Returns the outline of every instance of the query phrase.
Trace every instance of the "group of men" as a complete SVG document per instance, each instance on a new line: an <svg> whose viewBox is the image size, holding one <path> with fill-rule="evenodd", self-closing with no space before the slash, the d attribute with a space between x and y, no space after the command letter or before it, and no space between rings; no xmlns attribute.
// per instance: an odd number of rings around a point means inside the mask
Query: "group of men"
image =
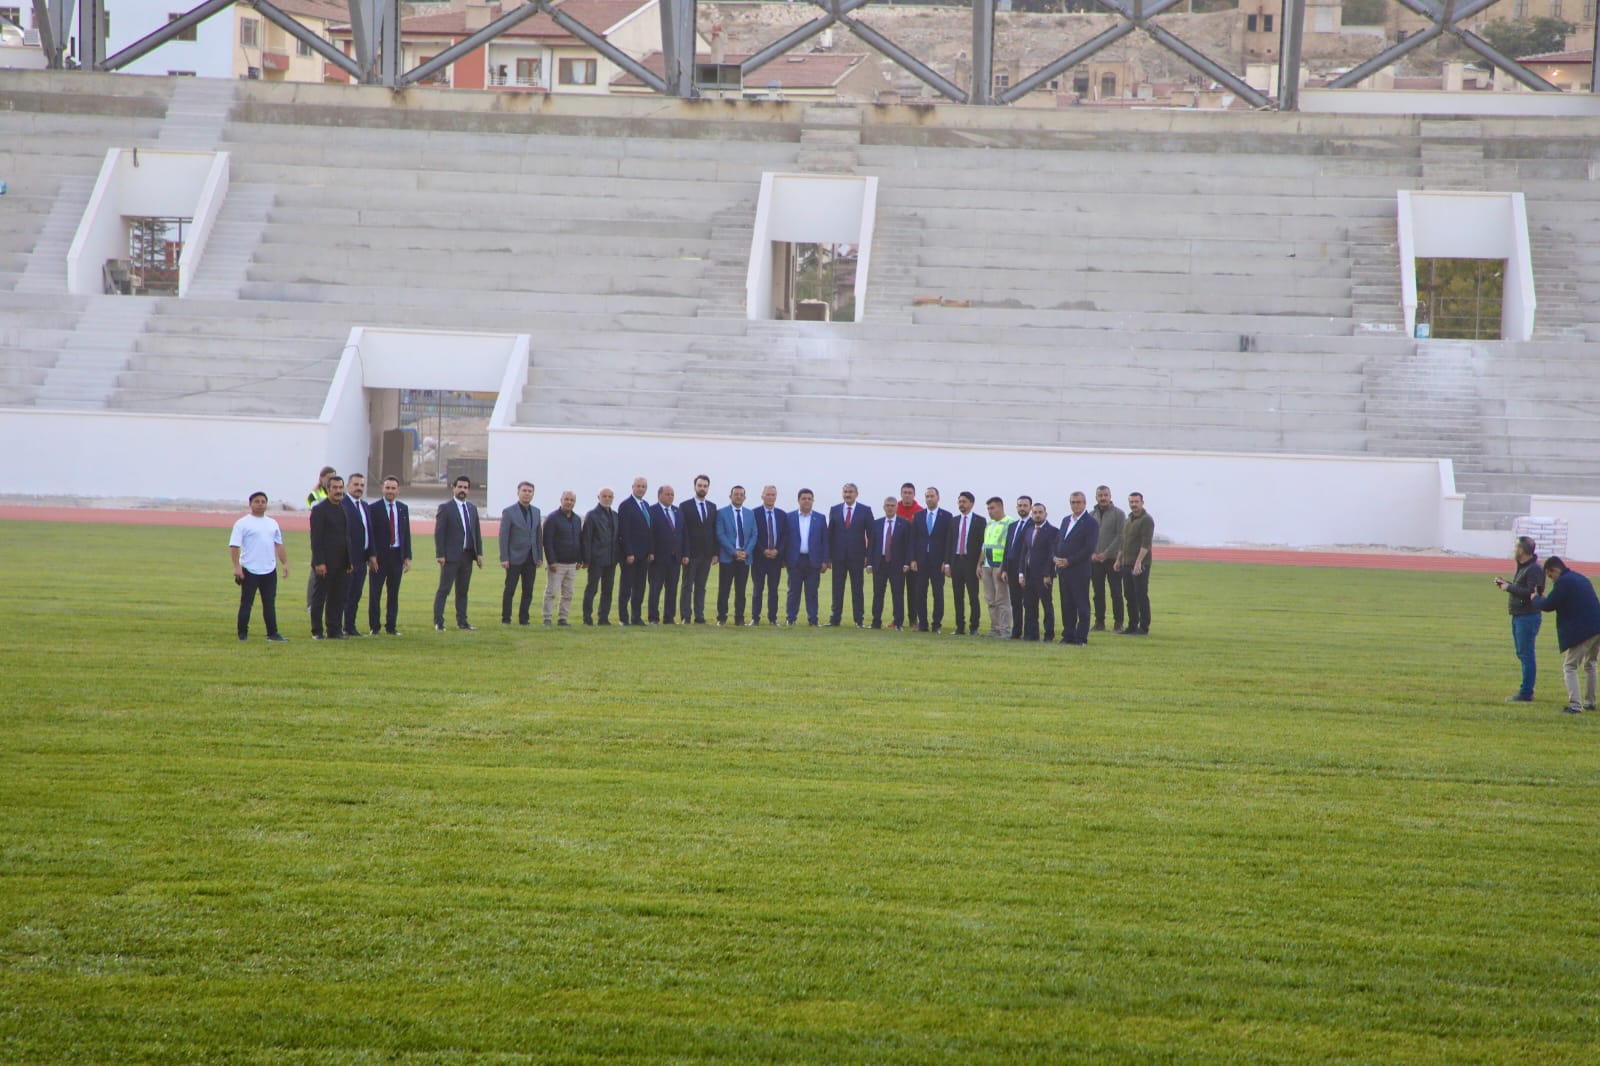
<svg viewBox="0 0 1600 1066"><path fill-rule="evenodd" d="M1517 569L1510 578L1495 577L1496 586L1507 593L1514 649L1521 666L1521 686L1508 702L1532 702L1537 675L1536 642L1544 612L1556 614L1558 648L1563 653L1563 674L1568 700L1562 711L1573 714L1596 710L1598 661L1600 657L1600 599L1589 579L1568 567L1559 556L1551 556L1540 564L1534 539L1521 535L1514 544L1513 557Z"/></svg>
<svg viewBox="0 0 1600 1066"><path fill-rule="evenodd" d="M525 480L500 516L501 623L530 625L535 578L546 569L542 624L568 626L578 571L587 571L580 609L583 625L610 625L614 598L620 625L708 624L706 604L712 569L716 568L715 624L736 626L825 624L819 601L822 574L831 573L831 607L825 625L943 632L949 583L956 635L978 635L984 607L994 637L1085 645L1092 631L1105 631L1108 590L1114 632L1132 636L1149 634L1154 522L1136 491L1125 514L1102 484L1091 509L1082 491L1070 494L1069 513L1054 525L1044 503L1022 495L1009 515L1001 497L990 497L979 515L974 493L960 492L954 512L942 507L939 489L905 484L874 513L853 484L843 485L840 501L823 514L811 489L800 489L793 511L778 507L776 486L764 486L758 507L746 507L746 488L735 485L723 506L709 500L710 477L695 477L692 497L680 504L671 485L659 486L652 503L646 478L637 477L620 505L609 487L599 492L596 505L580 518L572 490L561 493L559 509L545 517L532 502L536 487ZM344 479L326 467L309 500L312 567L307 596L313 640L397 634L398 588L412 561L410 518L394 477L383 479L380 500L367 501L362 474ZM440 573L433 606L433 628L445 630L445 606L453 594L455 628L471 631L468 610L471 576L484 562L481 521L466 477L458 477L435 515L434 546ZM269 640L279 640L274 605L277 567L288 573L277 523L265 516L266 494L256 492L230 540L241 593L238 638L245 641L254 597L260 593ZM369 589L366 632L357 624L363 589ZM780 616L779 584L786 574L787 596Z"/></svg>

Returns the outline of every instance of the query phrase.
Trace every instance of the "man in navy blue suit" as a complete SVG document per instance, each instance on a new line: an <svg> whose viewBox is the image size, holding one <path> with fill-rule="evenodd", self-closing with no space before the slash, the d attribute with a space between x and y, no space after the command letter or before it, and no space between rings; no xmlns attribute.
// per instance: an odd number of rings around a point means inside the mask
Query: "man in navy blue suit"
<svg viewBox="0 0 1600 1066"><path fill-rule="evenodd" d="M650 508L644 497L649 485L644 477L636 477L632 483L632 494L617 507L618 555L622 563L619 611L622 625L643 625L645 620L643 613L650 564L653 558L653 537Z"/></svg>
<svg viewBox="0 0 1600 1066"><path fill-rule="evenodd" d="M730 506L717 509L715 517L718 545L719 571L717 609L717 624L721 626L727 623L730 586L735 592L734 623L739 626L745 625L746 590L752 559L755 555L756 525L754 512L744 506L746 491L742 485L735 485L730 491Z"/></svg>
<svg viewBox="0 0 1600 1066"><path fill-rule="evenodd" d="M346 479L346 491L341 502L346 514L351 570L347 578L343 607L343 635L350 637L360 637L366 635L357 628L357 617L368 572L375 566L371 520L364 497L365 479L362 473L353 473Z"/></svg>
<svg viewBox="0 0 1600 1066"><path fill-rule="evenodd" d="M910 558L910 521L897 517L898 500L891 496L883 500L883 517L873 523L870 536L868 566L872 574L874 586L871 629L881 628L885 589L891 589L893 604L892 629L902 631L904 622L904 586Z"/></svg>
<svg viewBox="0 0 1600 1066"><path fill-rule="evenodd" d="M823 515L813 510L814 494L810 489L802 488L797 495L798 510L788 515L788 534L785 552L785 560L788 571L787 622L789 626L795 626L803 591L808 622L813 628L819 624L819 586L821 574L830 568L827 522Z"/></svg>
<svg viewBox="0 0 1600 1066"><path fill-rule="evenodd" d="M754 511L757 527L756 550L752 563L753 588L751 626L759 625L764 595L767 599L769 624L776 625L778 612L778 583L784 564L788 533L788 514L775 506L777 491L774 485L766 485L762 491L762 507Z"/></svg>
<svg viewBox="0 0 1600 1066"><path fill-rule="evenodd" d="M956 635L978 634L980 621L979 610L979 567L982 557L982 546L987 524L984 518L974 513L975 497L969 490L958 494L958 514L953 516L944 573L951 581L956 619Z"/></svg>
<svg viewBox="0 0 1600 1066"><path fill-rule="evenodd" d="M911 571L908 594L911 620L920 632L940 632L944 613L944 568L948 554L951 525L951 513L939 507L940 494L937 488L930 486L925 490L926 510L912 518ZM931 627L928 602L930 594L932 599Z"/></svg>
<svg viewBox="0 0 1600 1066"><path fill-rule="evenodd" d="M440 567L440 580L433 607L434 629L444 631L444 607L453 587L457 629L465 631L474 630L468 619L468 598L473 567L482 568L483 556L481 521L476 507L468 498L472 482L467 475L459 475L452 482L452 499L441 504L436 512L434 537L437 563Z"/></svg>
<svg viewBox="0 0 1600 1066"><path fill-rule="evenodd" d="M857 628L863 628L865 599L864 577L872 515L870 509L858 503L858 489L854 483L846 483L842 491L843 502L834 506L828 515L829 557L832 569L832 602L829 626L839 626L842 617L846 582L850 584L852 599L852 618Z"/></svg>
<svg viewBox="0 0 1600 1066"><path fill-rule="evenodd" d="M1002 578L1007 582L1012 612L1011 639L1021 640L1023 634L1024 622L1024 597L1019 575L1022 558L1021 544L1030 524L1033 502L1031 496L1024 495L1017 498L1016 509L1018 520L1011 526L1002 568Z"/></svg>
<svg viewBox="0 0 1600 1066"><path fill-rule="evenodd" d="M1058 532L1047 520L1047 510L1044 504L1035 502L1032 507L1030 519L1022 533L1019 547L1018 580L1024 592L1024 617L1023 640L1034 641L1040 640L1039 615L1042 606L1044 620L1043 640L1050 642L1054 635L1054 612L1050 589L1053 579L1053 554Z"/></svg>
<svg viewBox="0 0 1600 1066"><path fill-rule="evenodd" d="M398 592L402 576L410 571L412 555L411 535L408 506L397 499L399 484L397 477L387 475L381 483L382 499L371 503L368 508L373 540L374 565L370 578L368 621L370 634L377 635L380 631L380 601L386 593L387 598L383 629L388 635L397 636Z"/></svg>
<svg viewBox="0 0 1600 1066"><path fill-rule="evenodd" d="M1085 493L1073 492L1070 497L1071 514L1062 522L1053 557L1061 605L1062 644L1086 645L1090 624L1090 591L1093 568L1093 557L1098 539L1098 522L1087 510Z"/></svg>
<svg viewBox="0 0 1600 1066"><path fill-rule="evenodd" d="M658 502L650 508L653 560L650 564L648 618L650 624L675 624L675 612L681 563L684 550L684 533L682 519L674 505L675 491L669 484L658 488ZM664 613L660 602L663 591L665 595Z"/></svg>

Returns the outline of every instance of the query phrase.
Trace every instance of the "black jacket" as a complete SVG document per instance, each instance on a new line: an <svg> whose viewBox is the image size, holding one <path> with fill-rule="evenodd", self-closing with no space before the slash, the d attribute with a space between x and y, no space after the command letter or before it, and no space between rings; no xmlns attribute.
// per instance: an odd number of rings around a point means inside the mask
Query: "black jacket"
<svg viewBox="0 0 1600 1066"><path fill-rule="evenodd" d="M573 564L583 562L582 521L575 511L569 515L559 508L545 517L541 533L545 563Z"/></svg>
<svg viewBox="0 0 1600 1066"><path fill-rule="evenodd" d="M581 530L582 560L588 567L604 567L614 565L617 561L617 519L616 512L597 505L584 518Z"/></svg>
<svg viewBox="0 0 1600 1066"><path fill-rule="evenodd" d="M1543 594L1545 587L1545 579L1541 563L1536 555L1529 560L1521 564L1507 586L1509 614L1515 616L1540 614L1539 608L1531 604L1531 597L1536 594Z"/></svg>
<svg viewBox="0 0 1600 1066"><path fill-rule="evenodd" d="M342 503L336 503L330 498L324 498L313 507L310 514L310 533L312 566L325 565L330 572L343 572L351 566L351 560L347 516Z"/></svg>

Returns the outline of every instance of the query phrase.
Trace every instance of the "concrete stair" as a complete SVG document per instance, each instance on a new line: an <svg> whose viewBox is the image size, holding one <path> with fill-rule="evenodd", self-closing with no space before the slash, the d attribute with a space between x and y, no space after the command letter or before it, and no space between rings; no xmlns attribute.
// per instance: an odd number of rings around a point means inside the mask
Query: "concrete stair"
<svg viewBox="0 0 1600 1066"><path fill-rule="evenodd" d="M67 339L56 361L39 385L34 402L40 407L56 409L104 409L116 388L118 376L125 370L146 321L154 309L153 302L143 298L112 296L95 296L88 298L86 307Z"/></svg>
<svg viewBox="0 0 1600 1066"><path fill-rule="evenodd" d="M157 147L168 150L195 151L217 151L235 96L235 82L221 78L174 78L173 91L157 139Z"/></svg>

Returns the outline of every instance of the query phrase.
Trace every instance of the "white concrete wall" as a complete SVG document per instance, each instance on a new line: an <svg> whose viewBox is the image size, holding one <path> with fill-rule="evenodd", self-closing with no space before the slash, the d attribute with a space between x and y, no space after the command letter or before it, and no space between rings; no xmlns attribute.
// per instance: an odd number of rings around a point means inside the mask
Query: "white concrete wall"
<svg viewBox="0 0 1600 1066"><path fill-rule="evenodd" d="M535 482L549 503L570 487L587 508L601 485L622 491L636 474L684 490L701 471L712 477L714 499L724 501L732 484L741 482L755 499L764 483L778 486L780 505L790 508L800 487L812 488L824 504L838 501L840 485L853 480L874 509L906 481L939 487L949 508L961 490L1012 500L1024 492L1046 503L1054 517L1066 512L1069 492L1109 484L1120 506L1130 491L1142 491L1161 536L1189 545L1266 544L1292 545L1377 544L1412 547L1440 547L1441 465L1438 460L1341 457L1116 452L922 444L866 444L850 441L645 435L515 427L491 429L491 481L499 483L504 463Z"/></svg>
<svg viewBox="0 0 1600 1066"><path fill-rule="evenodd" d="M179 276L179 297L186 296L204 253L212 228L220 214L227 194L230 177L230 155L224 151L213 155L193 209L192 222L185 235L184 244L180 253Z"/></svg>
<svg viewBox="0 0 1600 1066"><path fill-rule="evenodd" d="M1300 108L1303 113L1391 116L1435 115L1526 116L1600 116L1600 96L1584 93L1466 91L1458 93L1430 91L1350 89L1306 89L1300 95Z"/></svg>

